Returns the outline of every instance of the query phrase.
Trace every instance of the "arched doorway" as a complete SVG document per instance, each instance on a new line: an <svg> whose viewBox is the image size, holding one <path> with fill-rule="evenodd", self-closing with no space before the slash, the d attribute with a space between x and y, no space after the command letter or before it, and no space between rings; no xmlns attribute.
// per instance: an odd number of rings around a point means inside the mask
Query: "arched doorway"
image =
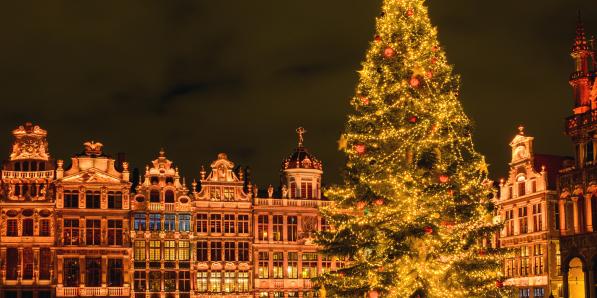
<svg viewBox="0 0 597 298"><path fill-rule="evenodd" d="M569 261L568 284L568 289L569 293L568 297L573 298L585 298L585 278L583 270L583 265L581 260L577 257L576 257Z"/></svg>

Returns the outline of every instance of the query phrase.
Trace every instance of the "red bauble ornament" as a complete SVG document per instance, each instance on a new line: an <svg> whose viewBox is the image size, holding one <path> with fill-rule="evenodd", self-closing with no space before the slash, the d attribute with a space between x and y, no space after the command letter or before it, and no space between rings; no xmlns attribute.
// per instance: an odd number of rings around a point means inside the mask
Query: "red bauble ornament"
<svg viewBox="0 0 597 298"><path fill-rule="evenodd" d="M433 228L429 226L425 226L427 227L424 227L424 230L425 234L429 235L433 233Z"/></svg>
<svg viewBox="0 0 597 298"><path fill-rule="evenodd" d="M497 280L496 283L496 287L499 288L503 288L504 285L503 281L499 280Z"/></svg>
<svg viewBox="0 0 597 298"><path fill-rule="evenodd" d="M384 51L384 55L386 58L390 58L394 57L395 53L395 50L393 48L389 47L387 47Z"/></svg>
<svg viewBox="0 0 597 298"><path fill-rule="evenodd" d="M363 144L358 144L354 146L355 151L359 154L361 154L361 155L365 153L366 149L365 145Z"/></svg>
<svg viewBox="0 0 597 298"><path fill-rule="evenodd" d="M433 57L435 58L431 58L430 61L431 64L436 64L437 60L437 58Z"/></svg>
<svg viewBox="0 0 597 298"><path fill-rule="evenodd" d="M414 88L415 88L419 87L420 83L420 80L416 77L412 77L409 82L410 86Z"/></svg>
<svg viewBox="0 0 597 298"><path fill-rule="evenodd" d="M363 96L359 96L360 100L361 100L362 104L367 105L369 104L369 100L368 98Z"/></svg>
<svg viewBox="0 0 597 298"><path fill-rule="evenodd" d="M440 224L444 227L449 228L447 229L452 229L454 226L454 222L450 221L442 221Z"/></svg>
<svg viewBox="0 0 597 298"><path fill-rule="evenodd" d="M439 177L439 181L442 183L447 183L449 181L449 177L446 175L440 175Z"/></svg>
<svg viewBox="0 0 597 298"><path fill-rule="evenodd" d="M430 79L433 77L433 72L432 71L428 71L426 74L426 76L429 80Z"/></svg>
<svg viewBox="0 0 597 298"><path fill-rule="evenodd" d="M482 250L479 250L479 255L481 256L485 256L486 255L486 251L484 249L480 249Z"/></svg>
<svg viewBox="0 0 597 298"><path fill-rule="evenodd" d="M408 121L413 124L417 123L418 119L418 117L416 116L413 116L409 117Z"/></svg>
<svg viewBox="0 0 597 298"><path fill-rule="evenodd" d="M368 295L369 297L370 298L378 298L379 296L379 292L375 290L371 291L370 291Z"/></svg>
<svg viewBox="0 0 597 298"><path fill-rule="evenodd" d="M363 201L360 201L356 203L356 205L357 209L362 210L366 207L367 203Z"/></svg>
<svg viewBox="0 0 597 298"><path fill-rule="evenodd" d="M436 46L434 46L431 48L432 52L436 52L440 49Z"/></svg>
<svg viewBox="0 0 597 298"><path fill-rule="evenodd" d="M384 200L381 198L379 198L375 200L374 203L376 206L380 206L384 204Z"/></svg>
<svg viewBox="0 0 597 298"><path fill-rule="evenodd" d="M408 9L406 14L410 17L414 15L414 11L412 9Z"/></svg>
<svg viewBox="0 0 597 298"><path fill-rule="evenodd" d="M378 35L376 35L374 39L376 42L381 42L382 40L380 36Z"/></svg>

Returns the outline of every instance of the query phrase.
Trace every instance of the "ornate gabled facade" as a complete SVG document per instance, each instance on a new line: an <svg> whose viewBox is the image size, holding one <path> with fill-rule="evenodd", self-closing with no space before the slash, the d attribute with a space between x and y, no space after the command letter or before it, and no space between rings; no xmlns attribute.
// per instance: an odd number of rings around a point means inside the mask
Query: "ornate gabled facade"
<svg viewBox="0 0 597 298"><path fill-rule="evenodd" d="M191 244L194 234L191 229L192 201L188 194L189 190L181 181L178 169L173 167L173 163L165 157L165 152L161 150L157 159L153 160L150 166L146 166L144 178L136 188L134 198L131 202L131 217L132 229L130 233L133 246L134 266L134 297L174 297L189 298L192 287L191 265Z"/></svg>
<svg viewBox="0 0 597 298"><path fill-rule="evenodd" d="M499 246L512 249L514 253L504 261L504 271L506 279L505 285L513 286L518 297L546 297L551 294L555 297L560 297L561 287L559 232L556 219L557 213L557 197L555 175L564 161L562 157L535 154L533 150L533 137L525 135L524 128L520 127L519 132L510 144L512 154L508 178L500 180L500 196L497 202L500 217L505 224L499 238Z"/></svg>
<svg viewBox="0 0 597 298"><path fill-rule="evenodd" d="M27 123L12 131L13 141L9 160L4 162L2 169L2 198L0 202L1 220L0 231L0 253L2 286L0 290L0 296L8 298L18 297L29 298L38 297L43 298L50 297L52 292L53 269L53 248L55 236L54 222L55 214L53 183L55 178L54 165L48 152L47 132L38 126Z"/></svg>
<svg viewBox="0 0 597 298"><path fill-rule="evenodd" d="M566 132L574 144L576 161L575 165L563 169L560 173L558 189L559 193L559 220L561 236L562 262L564 297L577 298L597 297L597 157L596 153L597 137L597 69L594 42L587 40L583 25L579 18L571 55L575 64L575 70L570 77L570 83L573 89L574 103L573 115L566 119Z"/></svg>
<svg viewBox="0 0 597 298"><path fill-rule="evenodd" d="M131 184L129 180L128 164L117 165L115 159L103 154L102 144L91 141L84 144L85 148L82 153L71 158L70 168L65 169L63 161L58 160L57 164L55 185L56 189L56 231L57 239L53 248L55 253L55 278L56 296L61 297L84 296L104 296L129 297L131 290L130 269L131 248L129 238L129 191ZM116 169L121 166L122 172Z"/></svg>

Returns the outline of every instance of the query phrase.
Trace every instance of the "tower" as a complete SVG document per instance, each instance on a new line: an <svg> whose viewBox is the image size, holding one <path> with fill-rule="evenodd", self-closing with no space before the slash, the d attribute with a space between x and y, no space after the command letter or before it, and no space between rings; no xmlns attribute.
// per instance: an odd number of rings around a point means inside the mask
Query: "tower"
<svg viewBox="0 0 597 298"><path fill-rule="evenodd" d="M572 49L571 55L574 61L575 67L574 71L570 77L570 83L573 89L575 102L574 114L582 114L590 110L593 110L597 108L595 100L595 96L591 94L595 77L595 57L593 39L589 43L587 40L584 27L579 12L579 17L576 30L576 35Z"/></svg>
<svg viewBox="0 0 597 298"><path fill-rule="evenodd" d="M321 199L321 178L323 173L322 163L317 158L310 154L304 146L304 135L307 131L300 126L296 131L298 135L298 145L294 152L289 157L284 160L282 167L282 198L313 199Z"/></svg>

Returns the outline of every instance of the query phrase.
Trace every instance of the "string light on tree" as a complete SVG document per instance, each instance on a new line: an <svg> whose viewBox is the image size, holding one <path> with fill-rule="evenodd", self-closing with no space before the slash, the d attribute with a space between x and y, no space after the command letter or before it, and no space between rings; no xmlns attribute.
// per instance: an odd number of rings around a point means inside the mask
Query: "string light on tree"
<svg viewBox="0 0 597 298"><path fill-rule="evenodd" d="M422 298L507 297L511 290L495 282L502 280L500 265L505 253L500 249L488 249L484 240L500 230L501 226L490 220L494 208L487 199L492 187L487 182L487 166L482 155L476 152L472 140L471 123L458 100L459 81L438 42L436 27L432 27L424 0L383 0L382 14L377 19L375 32L361 69L351 110L338 148L346 154L345 183L326 190L326 196L336 202L320 211L334 230L319 232L316 240L324 254L350 259L346 266L335 273L326 273L316 280L317 287L325 287L328 297L380 297L389 298L418 297Z"/></svg>

